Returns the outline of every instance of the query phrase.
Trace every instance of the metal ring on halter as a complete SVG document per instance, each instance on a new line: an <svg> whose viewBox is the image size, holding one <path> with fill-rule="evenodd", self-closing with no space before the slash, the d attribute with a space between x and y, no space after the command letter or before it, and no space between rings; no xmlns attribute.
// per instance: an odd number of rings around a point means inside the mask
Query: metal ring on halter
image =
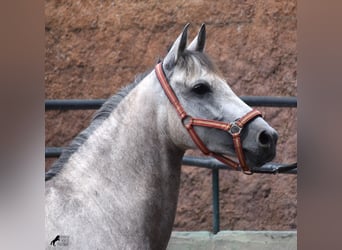
<svg viewBox="0 0 342 250"><path fill-rule="evenodd" d="M187 114L186 113L182 119L181 117L181 121L184 127L189 128L191 125L192 127L192 118L193 120L192 116L191 116Z"/></svg>
<svg viewBox="0 0 342 250"><path fill-rule="evenodd" d="M231 122L231 126L229 130L228 131L229 134L234 135L239 135L241 133L242 127L239 126L236 121L232 121L234 122Z"/></svg>

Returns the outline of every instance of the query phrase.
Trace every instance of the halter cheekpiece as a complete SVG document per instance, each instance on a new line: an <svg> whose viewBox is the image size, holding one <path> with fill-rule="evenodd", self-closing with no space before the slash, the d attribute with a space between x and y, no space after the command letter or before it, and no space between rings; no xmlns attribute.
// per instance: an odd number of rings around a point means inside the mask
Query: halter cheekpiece
<svg viewBox="0 0 342 250"><path fill-rule="evenodd" d="M245 125L257 117L262 116L260 112L254 109L249 112L242 117L234 121L229 123L212 120L203 119L199 118L194 118L187 114L180 103L172 88L168 82L165 75L162 67L162 63L160 63L155 66L156 75L164 91L172 105L174 106L185 128L186 128L192 139L197 146L202 152L203 154L211 156L224 163L236 169L241 168L245 174L253 174L252 170L248 167L244 155L240 135ZM235 161L222 154L218 154L209 150L203 142L195 131L194 126L198 126L219 129L228 132L232 136L235 150L239 162L235 162Z"/></svg>

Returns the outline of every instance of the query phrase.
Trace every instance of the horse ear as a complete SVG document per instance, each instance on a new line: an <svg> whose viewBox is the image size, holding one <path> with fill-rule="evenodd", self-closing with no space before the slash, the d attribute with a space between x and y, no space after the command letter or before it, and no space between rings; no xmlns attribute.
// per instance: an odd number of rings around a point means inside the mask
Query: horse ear
<svg viewBox="0 0 342 250"><path fill-rule="evenodd" d="M189 24L190 23L186 24L182 32L178 37L174 43L166 56L163 61L163 66L165 71L171 70L176 63L181 54L183 53L186 47L187 41L187 35Z"/></svg>
<svg viewBox="0 0 342 250"><path fill-rule="evenodd" d="M197 51L202 52L204 51L206 36L206 28L204 23L203 23L198 33L198 34L190 44L187 49L189 50L193 50Z"/></svg>

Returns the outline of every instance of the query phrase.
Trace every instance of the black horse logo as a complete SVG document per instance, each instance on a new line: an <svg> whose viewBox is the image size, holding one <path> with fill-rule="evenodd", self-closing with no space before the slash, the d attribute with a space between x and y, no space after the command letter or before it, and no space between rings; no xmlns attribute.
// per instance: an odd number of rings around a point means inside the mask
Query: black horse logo
<svg viewBox="0 0 342 250"><path fill-rule="evenodd" d="M55 246L55 243L58 241L60 241L60 235L58 235L50 242L50 246L51 245Z"/></svg>

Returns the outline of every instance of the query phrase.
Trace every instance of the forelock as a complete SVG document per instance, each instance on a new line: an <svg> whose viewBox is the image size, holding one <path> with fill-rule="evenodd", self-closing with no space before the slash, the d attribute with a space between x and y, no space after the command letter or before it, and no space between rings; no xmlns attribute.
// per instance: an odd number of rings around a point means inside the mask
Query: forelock
<svg viewBox="0 0 342 250"><path fill-rule="evenodd" d="M206 69L208 71L210 71L217 74L220 74L218 69L212 61L205 53L196 51L185 50L177 61L177 66L185 70L187 74L191 75L195 73L199 66Z"/></svg>

